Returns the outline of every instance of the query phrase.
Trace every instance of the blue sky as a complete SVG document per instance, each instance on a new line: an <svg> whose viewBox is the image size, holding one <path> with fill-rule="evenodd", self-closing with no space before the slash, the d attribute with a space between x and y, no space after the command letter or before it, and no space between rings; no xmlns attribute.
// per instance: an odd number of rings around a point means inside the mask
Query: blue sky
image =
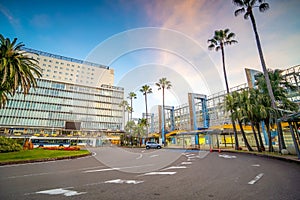
<svg viewBox="0 0 300 200"><path fill-rule="evenodd" d="M144 99L138 90L142 85L147 84L153 87L153 94L149 96L149 108L161 103L161 95L154 84L160 77L167 77L173 83L173 89L167 92L166 104L177 106L187 102L187 92L210 94L225 89L223 78L220 52L211 51L207 49L207 39L212 38L215 30L228 28L235 33L239 43L225 48L227 72L230 86L232 87L246 82L244 67L260 70L261 68L251 25L249 20L244 20L242 16L234 17L233 13L237 8L230 1L218 0L114 0L100 1L92 0L81 1L53 0L49 1L31 0L24 1L14 0L1 0L0 5L0 33L9 38L16 38L30 48L78 59L87 60L110 66L115 69L115 85L124 86L126 94L130 91L136 92L139 96L134 105L135 116L139 117L144 108ZM267 0L271 7L266 13L260 13L256 10L255 15L265 57L268 68L279 68L283 69L300 64L300 23L300 0L279 1L275 0Z"/></svg>

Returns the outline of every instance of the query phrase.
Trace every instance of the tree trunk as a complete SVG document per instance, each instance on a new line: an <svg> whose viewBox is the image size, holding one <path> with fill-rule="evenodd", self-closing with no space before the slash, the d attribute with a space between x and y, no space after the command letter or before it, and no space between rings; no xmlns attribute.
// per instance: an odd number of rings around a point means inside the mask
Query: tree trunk
<svg viewBox="0 0 300 200"><path fill-rule="evenodd" d="M238 118L238 123L241 130L242 135L244 140L244 142L246 146L249 151L253 151L252 147L250 146L246 137L242 124L240 120Z"/></svg>
<svg viewBox="0 0 300 200"><path fill-rule="evenodd" d="M165 134L165 102L164 98L165 100L164 95L165 97L164 93L164 91L165 93L164 88L162 88L163 96L163 102L162 115L163 119L162 134L162 140L164 147L165 145L165 139L166 141Z"/></svg>
<svg viewBox="0 0 300 200"><path fill-rule="evenodd" d="M277 120L277 107L275 103L275 99L274 95L270 81L268 72L265 62L261 45L257 29L256 24L256 22L253 14L251 10L250 15L250 17L255 35L257 45L260 59L264 75L267 87L268 92L271 100L271 106L275 111L275 119L277 124L277 128L279 126ZM283 148L284 140L282 133L283 132L277 131L278 133L279 140L281 143ZM271 145L272 149L274 148Z"/></svg>
<svg viewBox="0 0 300 200"><path fill-rule="evenodd" d="M267 120L269 119L265 120L265 125L267 130L268 138L269 148L269 152L273 152L274 151L272 143L272 140L270 128L269 120Z"/></svg>
<svg viewBox="0 0 300 200"><path fill-rule="evenodd" d="M254 125L254 123L255 122L251 121L251 126L254 136L257 147L257 149L260 153L261 151L261 150L257 136Z"/></svg>
<svg viewBox="0 0 300 200"><path fill-rule="evenodd" d="M265 151L265 149L262 138L260 128L260 123L258 122L256 122L255 125L257 129L258 133L259 140L261 149L263 151Z"/></svg>
<svg viewBox="0 0 300 200"><path fill-rule="evenodd" d="M147 92L145 92L145 99L146 113L146 134L148 138L148 114L147 101Z"/></svg>
<svg viewBox="0 0 300 200"><path fill-rule="evenodd" d="M223 45L223 43L220 44L221 47L222 57L223 71L226 87L227 94L230 94L228 82L226 69L225 62L225 55ZM239 145L237 133L235 122L233 118L231 116L231 120L233 128L235 141L235 150L238 150L239 149ZM232 109L231 112L232 114Z"/></svg>

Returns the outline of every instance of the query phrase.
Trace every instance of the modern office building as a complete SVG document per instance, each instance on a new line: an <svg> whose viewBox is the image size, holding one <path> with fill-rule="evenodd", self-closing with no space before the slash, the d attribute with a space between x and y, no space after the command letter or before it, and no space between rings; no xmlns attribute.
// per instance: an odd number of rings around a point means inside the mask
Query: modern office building
<svg viewBox="0 0 300 200"><path fill-rule="evenodd" d="M124 88L113 86L114 78L114 70L106 66L52 54L30 49L23 49L33 58L39 61L39 65L42 70L42 77L37 80L37 88L31 88L29 93L25 96L18 91L15 96L11 97L4 108L0 110L0 131L6 133L12 132L15 133L25 133L32 134L36 133L49 134L73 133L88 134L97 134L105 132L116 132L121 129L123 120L123 113L122 108L118 106L124 98Z"/></svg>
<svg viewBox="0 0 300 200"><path fill-rule="evenodd" d="M151 121L154 128L154 132L157 137L161 137L163 127L167 136L178 135L173 142L177 144L182 145L182 140L180 144L182 136L177 134L183 131L191 133L191 137L185 137L186 143L188 145L192 144L195 132L201 132L202 129L208 128L216 134L222 134L223 136L222 141L231 141L228 143L232 143L232 134L233 132L231 123L230 114L225 109L224 101L226 94L226 90L207 96L200 94L188 94L190 98L188 103L170 109L171 106L166 106L165 113L165 119L163 121L161 105L158 109ZM281 73L285 80L295 86L297 90L292 92L288 90L288 98L300 106L300 65L299 65L285 69ZM245 69L247 79L247 83L242 84L235 87L230 88L230 92L243 90L249 87L254 87L254 75L260 72L256 70ZM250 133L248 139L251 144L255 143L253 136L251 127L248 125L245 129L246 133ZM291 137L288 133L284 136L288 144L292 144ZM209 141L203 138L202 138L205 143ZM263 137L267 138L265 131Z"/></svg>

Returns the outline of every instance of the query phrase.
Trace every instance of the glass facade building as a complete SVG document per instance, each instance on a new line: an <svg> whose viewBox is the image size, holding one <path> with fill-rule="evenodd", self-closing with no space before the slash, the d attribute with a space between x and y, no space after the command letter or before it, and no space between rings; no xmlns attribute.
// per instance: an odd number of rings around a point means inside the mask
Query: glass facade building
<svg viewBox="0 0 300 200"><path fill-rule="evenodd" d="M119 105L124 98L124 89L120 87L111 86L111 81L107 81L107 84L100 83L102 85L91 86L91 84L81 84L70 80L69 76L64 76L62 81L53 78L49 79L44 75L37 80L37 87L30 89L29 93L25 96L21 92L17 92L14 96L9 99L5 107L0 110L0 131L5 133L12 132L29 133L27 134L38 133L54 133L59 134L65 132L96 133L98 132L117 131L121 129L123 121L123 113L122 109ZM100 71L107 71L112 70L105 67L94 64L94 66L88 63L84 63L85 66L89 66L90 70L85 69L96 74ZM65 58L55 57L43 54L43 58L53 62L66 63ZM78 59L74 63L69 59L67 64L78 66ZM43 72L45 72L45 67L40 63ZM60 66L64 69L58 72L64 71L67 66ZM68 77L68 81L64 81L65 77ZM106 80L107 76L101 79ZM113 80L110 76L108 80ZM40 57L38 54L34 56ZM81 69L84 66L80 65Z"/></svg>

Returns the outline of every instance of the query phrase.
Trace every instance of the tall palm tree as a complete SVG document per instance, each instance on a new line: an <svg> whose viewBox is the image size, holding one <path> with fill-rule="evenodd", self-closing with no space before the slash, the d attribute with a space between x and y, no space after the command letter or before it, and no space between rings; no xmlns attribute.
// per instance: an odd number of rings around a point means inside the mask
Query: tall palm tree
<svg viewBox="0 0 300 200"><path fill-rule="evenodd" d="M162 111L163 117L162 115L163 119L162 134L162 141L164 145L165 141L165 89L170 89L172 87L171 82L164 77L164 78L159 79L159 82L156 83L156 85L158 88L158 90L162 90L163 100L163 113Z"/></svg>
<svg viewBox="0 0 300 200"><path fill-rule="evenodd" d="M147 94L151 94L152 93L152 89L149 85L145 85L140 89L140 93L141 91L145 97L145 101L146 115L145 114L146 123L147 131L146 131L148 135L148 114L147 99Z"/></svg>
<svg viewBox="0 0 300 200"><path fill-rule="evenodd" d="M4 38L4 36L0 34L0 92L1 96L0 101L0 108L4 106L8 99L8 95L14 95L16 91L20 88L24 95L28 93L31 87L36 87L37 85L36 78L41 77L41 70L38 65L38 61L28 56L25 51L22 51L22 47L25 45L21 43L17 43L17 37L12 41L8 38Z"/></svg>
<svg viewBox="0 0 300 200"><path fill-rule="evenodd" d="M265 62L261 45L256 23L253 12L253 8L254 8L258 7L260 12L263 12L269 9L269 4L264 2L266 1L264 0L233 0L233 4L241 8L237 9L234 13L236 17L240 14L244 14L244 19L248 19L250 16L251 24L252 22L252 27L254 32L258 50L261 63L265 79L266 79L267 89L268 89L268 93L271 99L271 105L273 109L276 109L275 99L271 85L268 73Z"/></svg>
<svg viewBox="0 0 300 200"><path fill-rule="evenodd" d="M123 110L123 123L125 128L125 112L127 108L129 105L127 101L125 100L124 100L120 102L122 103L118 104L120 105L118 106L123 108L122 112Z"/></svg>
<svg viewBox="0 0 300 200"><path fill-rule="evenodd" d="M131 112L131 116L130 120L132 120L133 104L132 106L133 102L134 101L132 100L137 98L136 93L132 92L129 93L127 98L130 99L131 104L130 102Z"/></svg>
<svg viewBox="0 0 300 200"><path fill-rule="evenodd" d="M147 103L147 94L151 94L152 93L152 89L149 85L145 85L140 89L140 93L141 91L145 97L145 101L146 115L146 121L147 119L148 112Z"/></svg>
<svg viewBox="0 0 300 200"><path fill-rule="evenodd" d="M226 69L225 62L225 58L224 47L232 44L237 43L237 41L233 39L235 36L236 35L232 32L228 32L231 31L228 29L224 29L226 30L216 30L212 39L209 39L208 42L210 44L208 47L209 50L213 50L214 49L217 51L221 50L222 56L222 60L224 77L225 81L227 94L229 94L230 93L228 83ZM235 123L233 119L231 119L233 127L235 140L235 149L237 150L239 146L238 141L237 133Z"/></svg>

